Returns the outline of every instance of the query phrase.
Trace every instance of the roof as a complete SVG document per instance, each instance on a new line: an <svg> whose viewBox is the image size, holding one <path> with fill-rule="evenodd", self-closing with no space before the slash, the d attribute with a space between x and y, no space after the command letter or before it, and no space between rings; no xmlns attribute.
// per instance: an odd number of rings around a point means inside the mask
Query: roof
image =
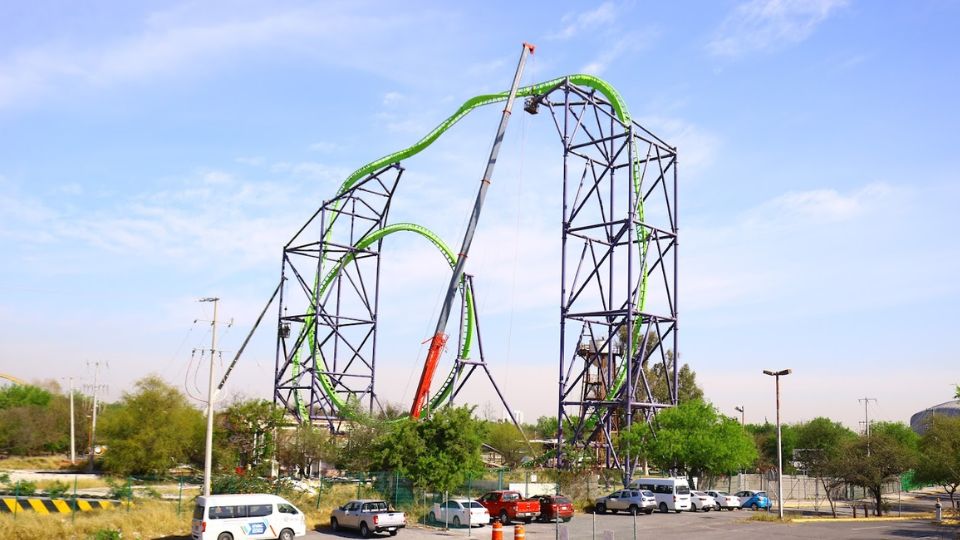
<svg viewBox="0 0 960 540"><path fill-rule="evenodd" d="M214 494L207 496L199 496L197 499L198 503L210 499L214 499L218 501L230 502L234 501L241 502L254 497L289 503L286 499L273 494L254 493L256 494Z"/></svg>

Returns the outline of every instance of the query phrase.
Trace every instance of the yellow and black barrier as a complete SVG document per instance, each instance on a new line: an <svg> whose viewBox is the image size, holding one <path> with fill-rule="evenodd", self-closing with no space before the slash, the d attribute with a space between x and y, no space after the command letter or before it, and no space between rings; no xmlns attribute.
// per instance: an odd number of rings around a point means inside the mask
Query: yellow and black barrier
<svg viewBox="0 0 960 540"><path fill-rule="evenodd" d="M33 512L40 514L82 512L104 509L120 508L122 504L120 500L103 499L30 497L0 497L0 513L10 514L10 513Z"/></svg>

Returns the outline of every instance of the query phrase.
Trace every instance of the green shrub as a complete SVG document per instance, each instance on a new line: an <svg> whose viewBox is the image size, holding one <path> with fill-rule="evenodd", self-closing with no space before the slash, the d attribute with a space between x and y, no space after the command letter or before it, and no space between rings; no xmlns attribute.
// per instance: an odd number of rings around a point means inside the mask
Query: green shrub
<svg viewBox="0 0 960 540"><path fill-rule="evenodd" d="M90 537L91 540L122 540L122 535L120 531L109 529L102 529L97 531L92 535Z"/></svg>
<svg viewBox="0 0 960 540"><path fill-rule="evenodd" d="M21 480L9 485L10 490L17 494L21 496L35 495L37 487L35 483L30 481L25 480Z"/></svg>
<svg viewBox="0 0 960 540"><path fill-rule="evenodd" d="M109 487L109 497L113 499L120 499L125 500L133 497L132 486L127 481L119 482L112 480L106 480Z"/></svg>
<svg viewBox="0 0 960 540"><path fill-rule="evenodd" d="M59 481L55 481L51 486L46 489L46 493L49 497L54 498L61 498L65 496L70 490L69 484Z"/></svg>

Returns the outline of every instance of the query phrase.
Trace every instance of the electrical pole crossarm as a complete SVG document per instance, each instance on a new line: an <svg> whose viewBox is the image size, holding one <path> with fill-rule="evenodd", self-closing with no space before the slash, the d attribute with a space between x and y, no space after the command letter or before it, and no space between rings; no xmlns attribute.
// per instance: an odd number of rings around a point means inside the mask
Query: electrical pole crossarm
<svg viewBox="0 0 960 540"><path fill-rule="evenodd" d="M479 219L486 194L491 182L499 151L519 86L527 55L533 53L534 46L524 42L521 55L507 100L490 153L473 209L471 213L457 260L451 276L435 330L410 412L411 418L419 418L429 392L434 373L447 338L444 332L449 318L455 296L462 278L467 258Z"/></svg>

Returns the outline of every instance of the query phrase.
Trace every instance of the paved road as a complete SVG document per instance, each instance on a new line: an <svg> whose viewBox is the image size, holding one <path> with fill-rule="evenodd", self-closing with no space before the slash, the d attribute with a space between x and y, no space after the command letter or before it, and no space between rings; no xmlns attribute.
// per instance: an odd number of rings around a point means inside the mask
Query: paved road
<svg viewBox="0 0 960 540"><path fill-rule="evenodd" d="M750 512L694 513L641 515L636 518L638 538L697 539L718 539L757 540L774 538L778 540L835 538L854 539L906 538L955 540L960 538L960 529L935 526L925 521L813 523L784 524L746 521ZM612 531L614 540L633 540L633 517L625 515L597 515L595 524L595 539L603 540L603 531ZM399 532L397 540L421 540L468 539L467 530L449 530L412 527ZM569 540L592 540L594 536L594 520L592 515L578 515L569 523L560 526L566 527ZM528 540L549 540L556 535L556 525L534 523L526 527ZM340 539L357 539L360 535L351 533L334 533L327 528L309 533L307 538L329 540ZM490 540L490 527L471 530L470 539ZM512 540L513 527L505 527L503 540ZM390 539L388 535L381 535L382 539Z"/></svg>

